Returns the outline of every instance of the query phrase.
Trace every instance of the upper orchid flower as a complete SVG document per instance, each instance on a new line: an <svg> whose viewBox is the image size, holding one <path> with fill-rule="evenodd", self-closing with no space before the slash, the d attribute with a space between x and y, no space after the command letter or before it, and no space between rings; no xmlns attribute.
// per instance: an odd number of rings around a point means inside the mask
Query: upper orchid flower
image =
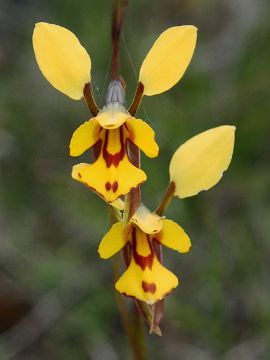
<svg viewBox="0 0 270 360"><path fill-rule="evenodd" d="M89 148L94 147L95 162L91 165L82 163L74 166L72 173L73 178L87 185L107 201L112 202L146 180L146 174L131 163L127 146L128 142L133 143L149 157L156 157L158 153L158 147L154 139L154 131L143 121L133 117L138 109L143 95L153 95L166 91L178 82L183 75L192 57L195 47L197 29L193 26L178 26L170 28L163 32L153 45L142 64L140 71L137 90L133 102L127 111L124 106L124 90L119 80L112 82L108 88L105 105L101 111L95 103L91 91L91 62L90 57L75 35L67 29L56 25L42 22L37 23L33 35L33 43L36 59L41 71L48 81L57 89L76 101L85 97L94 118L84 123L74 132L70 145L70 156L79 156Z"/></svg>
<svg viewBox="0 0 270 360"><path fill-rule="evenodd" d="M132 164L129 160L127 149L127 140L133 143L137 146L149 157L155 157L158 153L158 147L154 139L154 132L144 121L131 117L130 115L120 103L116 103L109 102L96 117L86 122L75 131L72 137L70 145L70 152L71 156L77 156L81 154L90 147L95 146L95 153L96 161L91 165L83 163L74 166L72 173L73 178L86 184L109 202L112 202L120 196L129 192L131 188L135 187L146 180L146 173ZM120 88L119 83L114 86Z"/></svg>

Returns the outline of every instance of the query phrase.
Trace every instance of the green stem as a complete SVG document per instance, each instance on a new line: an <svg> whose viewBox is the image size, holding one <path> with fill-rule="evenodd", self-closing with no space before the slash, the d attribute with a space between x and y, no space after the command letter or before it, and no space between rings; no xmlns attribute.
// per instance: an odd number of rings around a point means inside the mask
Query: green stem
<svg viewBox="0 0 270 360"><path fill-rule="evenodd" d="M160 216L162 216L165 210L169 204L175 192L175 183L173 182L171 182L168 186L161 202L157 209L155 211L156 214Z"/></svg>

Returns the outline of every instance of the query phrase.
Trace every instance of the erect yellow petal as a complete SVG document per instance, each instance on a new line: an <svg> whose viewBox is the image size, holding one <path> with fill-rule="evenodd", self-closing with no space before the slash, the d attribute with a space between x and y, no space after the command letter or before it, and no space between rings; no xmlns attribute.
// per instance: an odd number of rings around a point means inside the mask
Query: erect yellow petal
<svg viewBox="0 0 270 360"><path fill-rule="evenodd" d="M147 55L140 69L139 81L144 85L144 94L149 96L164 92L172 87L180 80L184 73L190 62L195 48L197 36L197 28L191 25L179 26L169 28L160 35Z"/></svg>
<svg viewBox="0 0 270 360"><path fill-rule="evenodd" d="M126 124L128 128L130 140L144 152L148 157L152 158L157 156L159 151L159 148L157 144L154 139L155 135L155 134L152 128L146 123L142 120L133 118L126 121Z"/></svg>
<svg viewBox="0 0 270 360"><path fill-rule="evenodd" d="M228 167L232 157L234 142L235 127L233 126L224 125L208 130L193 137L181 146L178 149L173 156L169 167L171 182L175 183L175 195L181 198L183 198L195 195L203 190L207 190L216 184L221 178L224 172Z"/></svg>
<svg viewBox="0 0 270 360"><path fill-rule="evenodd" d="M76 36L72 32L65 28L57 25L41 22L36 24L33 34L33 46L37 62L41 71L47 80L57 89L67 95L74 100L78 100L82 98L85 85L90 82L91 60L86 50L80 43Z"/></svg>
<svg viewBox="0 0 270 360"><path fill-rule="evenodd" d="M122 222L118 222L114 224L113 225L109 231L103 238L99 246L98 250L100 257L106 259L114 255L115 254L125 246L127 242L127 236L125 236L125 232L124 231Z"/></svg>
<svg viewBox="0 0 270 360"><path fill-rule="evenodd" d="M70 144L70 155L73 156L78 156L85 152L85 151L91 147L98 141L98 137L100 129L101 129L96 119L97 118L94 118L90 120L81 125L80 127L76 129L72 136Z"/></svg>
<svg viewBox="0 0 270 360"><path fill-rule="evenodd" d="M155 257L154 259L152 269L147 268L143 271L140 266L137 265L132 257L130 264L128 268L123 274L120 278L115 285L116 290L123 294L127 296L135 297L137 299L152 304L162 299L172 291L172 289L176 288L178 284L178 280L176 276L171 272L163 266L160 263Z"/></svg>
<svg viewBox="0 0 270 360"><path fill-rule="evenodd" d="M145 206L141 204L132 218L132 222L139 226L140 229L145 233L150 234L154 234L160 232L162 228L163 224L163 219L159 216L156 214L149 211Z"/></svg>
<svg viewBox="0 0 270 360"><path fill-rule="evenodd" d="M101 155L92 165L82 163L77 165L73 166L72 175L73 178L83 183L103 197L107 202L111 203L121 196L126 194L133 188L144 182L147 178L144 172L130 163L126 155L116 168L114 165L107 167L104 160Z"/></svg>
<svg viewBox="0 0 270 360"><path fill-rule="evenodd" d="M164 219L163 222L163 226L161 232L154 236L152 237L158 240L161 244L179 252L182 253L188 252L190 250L191 244L190 240L188 236L180 226L172 220Z"/></svg>

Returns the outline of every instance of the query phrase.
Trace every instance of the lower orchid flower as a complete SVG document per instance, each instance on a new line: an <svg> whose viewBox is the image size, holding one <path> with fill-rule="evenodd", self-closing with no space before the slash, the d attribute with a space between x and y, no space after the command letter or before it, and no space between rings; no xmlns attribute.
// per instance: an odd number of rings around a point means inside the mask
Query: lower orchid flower
<svg viewBox="0 0 270 360"><path fill-rule="evenodd" d="M136 298L138 300L153 304L162 299L178 286L178 279L174 274L162 265L157 252L155 244L160 244L175 250L180 253L185 253L189 251L191 246L190 239L181 227L173 221L160 217L141 206L133 217L130 224L125 229L120 221L115 223L101 241L98 251L100 256L105 259L111 257L126 246L130 248L130 261L126 270L115 285L116 290L125 295Z"/></svg>

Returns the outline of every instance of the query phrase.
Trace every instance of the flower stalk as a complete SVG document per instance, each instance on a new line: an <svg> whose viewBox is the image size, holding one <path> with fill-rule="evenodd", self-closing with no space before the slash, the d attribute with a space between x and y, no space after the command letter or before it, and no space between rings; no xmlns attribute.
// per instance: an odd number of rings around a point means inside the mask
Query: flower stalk
<svg viewBox="0 0 270 360"><path fill-rule="evenodd" d="M171 200L174 195L175 191L175 184L174 182L170 182L167 188L160 204L156 210L155 211L156 214L160 216L161 216L165 213L164 212L168 206Z"/></svg>
<svg viewBox="0 0 270 360"><path fill-rule="evenodd" d="M84 98L88 107L89 110L91 114L95 117L99 112L100 111L93 97L92 92L91 84L89 83L87 83L84 88Z"/></svg>
<svg viewBox="0 0 270 360"><path fill-rule="evenodd" d="M119 78L118 67L119 69L119 43L121 32L123 20L126 8L128 4L128 0L114 0L113 6L112 27L112 63L111 70L112 80L118 80Z"/></svg>
<svg viewBox="0 0 270 360"><path fill-rule="evenodd" d="M133 307L133 316L131 317L122 297L118 293L118 304L122 321L123 327L128 337L135 360L146 360L144 327L141 318L137 316L138 308L145 316L145 314L139 301L135 299L136 306ZM112 80L119 80L119 43L122 25L125 11L128 4L128 0L115 0L114 4L112 22L112 73ZM140 205L141 197L140 184L137 187L132 189L125 197L124 201L123 224L125 227ZM132 143L128 141L127 148L128 155L131 163L138 168L140 168L140 151L138 147ZM124 262L127 269L130 260L130 249L126 245L122 251ZM117 261L119 270L119 265L120 257L118 256Z"/></svg>

